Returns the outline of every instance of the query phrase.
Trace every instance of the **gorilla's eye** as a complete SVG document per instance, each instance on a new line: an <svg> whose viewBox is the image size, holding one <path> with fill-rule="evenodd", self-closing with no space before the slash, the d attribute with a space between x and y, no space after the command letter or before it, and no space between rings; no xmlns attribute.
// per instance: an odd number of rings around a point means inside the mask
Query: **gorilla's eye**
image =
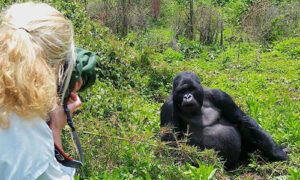
<svg viewBox="0 0 300 180"><path fill-rule="evenodd" d="M195 88L191 86L191 87L188 88L187 91L193 91Z"/></svg>
<svg viewBox="0 0 300 180"><path fill-rule="evenodd" d="M185 90L187 89L181 88L183 89L179 89L177 92L181 94L187 91Z"/></svg>
<svg viewBox="0 0 300 180"><path fill-rule="evenodd" d="M184 89L184 92L190 92L194 90L194 88L192 87L188 87Z"/></svg>
<svg viewBox="0 0 300 180"><path fill-rule="evenodd" d="M177 93L183 94L189 92L190 92L194 90L194 87L190 86L186 87L185 87L178 89Z"/></svg>

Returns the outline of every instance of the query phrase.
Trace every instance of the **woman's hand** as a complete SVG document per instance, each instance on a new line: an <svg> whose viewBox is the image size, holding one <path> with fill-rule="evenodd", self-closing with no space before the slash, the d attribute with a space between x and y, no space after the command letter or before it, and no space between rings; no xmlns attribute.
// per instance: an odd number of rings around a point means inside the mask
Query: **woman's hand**
<svg viewBox="0 0 300 180"><path fill-rule="evenodd" d="M62 148L61 138L60 137L62 130L65 126L67 122L67 118L65 113L64 110L63 106L58 106L55 110L50 113L51 118L50 127L53 133L54 142L61 148ZM67 105L72 116L73 112L81 106L81 101L79 97L76 93L80 88L82 84L82 79L80 78L76 83L70 95L70 97L67 102Z"/></svg>
<svg viewBox="0 0 300 180"><path fill-rule="evenodd" d="M82 78L80 78L75 84L73 90L71 92L69 100L67 101L67 105L70 111L70 112L72 116L73 112L81 106L81 101L79 97L76 93L81 87L83 83Z"/></svg>

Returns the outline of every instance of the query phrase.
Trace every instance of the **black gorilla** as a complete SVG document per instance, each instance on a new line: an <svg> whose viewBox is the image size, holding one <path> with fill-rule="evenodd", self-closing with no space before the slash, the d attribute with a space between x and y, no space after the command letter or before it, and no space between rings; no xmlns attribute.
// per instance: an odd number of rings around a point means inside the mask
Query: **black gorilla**
<svg viewBox="0 0 300 180"><path fill-rule="evenodd" d="M258 124L255 120L245 114L234 102L230 96L221 90L202 87L198 78L193 72L183 72L176 76L173 82L173 91L169 96L167 100L163 105L161 111L161 127L171 125L179 138L183 137L183 133L190 132L189 144L198 146L201 149L216 149L222 157L226 160L226 167L233 167L246 154L256 149L260 150L269 160L276 161L287 160L288 156ZM173 133L165 133L161 136L163 141L175 141Z"/></svg>

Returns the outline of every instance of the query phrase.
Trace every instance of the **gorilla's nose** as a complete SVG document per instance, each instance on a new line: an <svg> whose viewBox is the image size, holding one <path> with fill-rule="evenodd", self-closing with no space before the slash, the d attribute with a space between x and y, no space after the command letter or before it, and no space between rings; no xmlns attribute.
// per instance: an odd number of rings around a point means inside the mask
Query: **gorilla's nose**
<svg viewBox="0 0 300 180"><path fill-rule="evenodd" d="M184 100L188 102L192 100L193 96L191 94L187 94L185 95L184 96Z"/></svg>

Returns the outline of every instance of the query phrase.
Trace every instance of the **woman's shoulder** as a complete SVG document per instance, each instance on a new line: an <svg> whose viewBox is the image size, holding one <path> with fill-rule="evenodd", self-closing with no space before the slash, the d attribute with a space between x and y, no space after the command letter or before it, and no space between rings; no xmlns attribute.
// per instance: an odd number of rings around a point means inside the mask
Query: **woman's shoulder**
<svg viewBox="0 0 300 180"><path fill-rule="evenodd" d="M52 133L45 121L41 118L38 117L33 119L28 120L21 117L14 113L11 113L7 116L10 122L10 127L7 129L0 129L0 148L0 155L0 174L6 177L12 176L17 179L26 177L35 179L37 177L41 174L48 168L50 159L53 158L54 150Z"/></svg>
<svg viewBox="0 0 300 180"><path fill-rule="evenodd" d="M52 147L54 143L52 133L46 122L46 121L39 117L28 119L23 118L14 113L10 113L7 117L10 123L10 125L8 129L0 130L1 138L0 142L3 141L5 142L5 139L10 139L9 143L15 143L17 146L22 147L22 146L27 147L33 148L37 147L41 148L45 146L50 146ZM3 140L2 136L6 138Z"/></svg>

